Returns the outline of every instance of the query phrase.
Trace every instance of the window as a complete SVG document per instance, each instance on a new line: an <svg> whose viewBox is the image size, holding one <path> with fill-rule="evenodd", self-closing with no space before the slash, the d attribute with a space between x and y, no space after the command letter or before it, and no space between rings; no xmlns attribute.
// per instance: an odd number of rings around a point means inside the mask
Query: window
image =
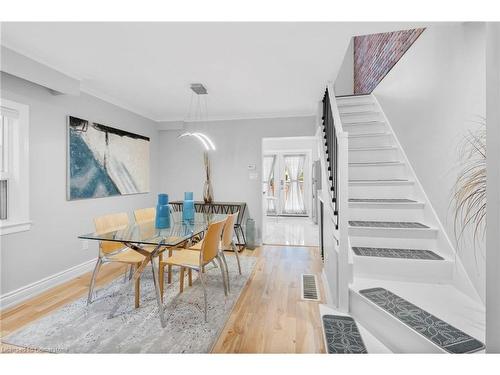
<svg viewBox="0 0 500 375"><path fill-rule="evenodd" d="M23 104L1 99L0 102L0 235L4 235L21 231L29 230L31 225L29 218L29 152L28 148L29 142L29 107Z"/></svg>

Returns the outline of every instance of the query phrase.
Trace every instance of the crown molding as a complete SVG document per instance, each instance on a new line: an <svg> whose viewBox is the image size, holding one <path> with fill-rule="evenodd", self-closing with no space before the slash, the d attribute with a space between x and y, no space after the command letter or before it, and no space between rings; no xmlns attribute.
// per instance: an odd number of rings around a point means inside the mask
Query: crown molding
<svg viewBox="0 0 500 375"><path fill-rule="evenodd" d="M316 116L316 112L313 111L309 112L285 112L254 114L238 115L216 116L209 116L208 118L200 120L187 120L182 118L178 118L156 119L155 121L159 123L168 123L175 122L192 123L207 122L230 121L246 120L269 119L282 118L305 117L312 117Z"/></svg>
<svg viewBox="0 0 500 375"><path fill-rule="evenodd" d="M84 93L104 101L108 103L116 106L120 108L128 111L154 122L158 122L152 114L139 108L124 101L116 98L110 95L104 93L96 89L89 86L83 81L81 84L80 91Z"/></svg>

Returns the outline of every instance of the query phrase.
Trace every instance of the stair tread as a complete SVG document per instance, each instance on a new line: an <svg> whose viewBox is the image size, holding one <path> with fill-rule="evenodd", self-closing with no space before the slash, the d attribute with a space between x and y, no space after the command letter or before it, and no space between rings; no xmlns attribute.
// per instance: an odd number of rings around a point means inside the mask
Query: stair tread
<svg viewBox="0 0 500 375"><path fill-rule="evenodd" d="M350 99L355 98L371 98L371 94L348 94L346 95L338 95L334 97L338 100Z"/></svg>
<svg viewBox="0 0 500 375"><path fill-rule="evenodd" d="M384 228L391 229L395 228L400 229L431 229L430 227L421 223L417 222L388 221L366 221L350 220L348 224L352 227L373 228Z"/></svg>
<svg viewBox="0 0 500 375"><path fill-rule="evenodd" d="M356 321L357 327L367 351L370 353L392 353L389 349L376 338L371 332L366 329L363 325ZM323 304L319 304L319 311L321 318L326 315L330 315L351 316L351 315L339 311L335 308L329 305ZM325 337L326 340L326 334Z"/></svg>
<svg viewBox="0 0 500 375"><path fill-rule="evenodd" d="M350 107L363 106L367 106L369 105L374 106L374 103L371 101L365 101L367 102L355 103L338 103L338 107Z"/></svg>
<svg viewBox="0 0 500 375"><path fill-rule="evenodd" d="M328 354L358 354L367 353L367 351L360 332L356 324L355 320L351 317L343 315L323 315L322 318L323 328L326 339Z"/></svg>
<svg viewBox="0 0 500 375"><path fill-rule="evenodd" d="M357 111L343 112L339 112L340 116L347 115L347 116L356 115L362 115L375 114L379 114L380 112L376 110L364 110L362 111Z"/></svg>
<svg viewBox="0 0 500 375"><path fill-rule="evenodd" d="M381 287L391 291L396 294L403 297L423 309L439 317L450 324L460 329L481 341L485 339L485 304L477 297L472 297L459 290L454 284L430 282L425 283L409 281L380 279L376 277L355 277L349 288L356 293L363 289L367 289L375 287ZM359 324L363 325L366 322L357 318Z"/></svg>
<svg viewBox="0 0 500 375"><path fill-rule="evenodd" d="M391 184L412 184L415 182L405 179L376 179L372 180L368 179L351 179L347 182L351 183L368 184L386 184L384 185Z"/></svg>
<svg viewBox="0 0 500 375"><path fill-rule="evenodd" d="M358 121L346 122L342 122L342 125L349 126L356 126L372 124L385 124L385 122L380 120L370 120L368 121Z"/></svg>
<svg viewBox="0 0 500 375"><path fill-rule="evenodd" d="M364 247L359 246L355 247L352 247L354 253L359 256L389 258L411 259L428 260L445 260L440 256L431 250L417 249L387 248L369 247Z"/></svg>
<svg viewBox="0 0 500 375"><path fill-rule="evenodd" d="M364 133L348 134L348 137L351 138L367 137L384 136L391 135L391 133L387 132L376 132L372 133Z"/></svg>
<svg viewBox="0 0 500 375"><path fill-rule="evenodd" d="M350 147L349 146L348 151L368 151L387 150L394 150L398 148L395 146L373 146L371 147Z"/></svg>
<svg viewBox="0 0 500 375"><path fill-rule="evenodd" d="M444 350L450 353L472 353L484 349L484 344L460 329L455 327L443 320L385 288L379 287L360 290L359 293L376 305L394 317Z"/></svg>
<svg viewBox="0 0 500 375"><path fill-rule="evenodd" d="M368 162L350 162L347 164L354 166L360 166L379 165L400 165L404 164L404 162L398 161L372 161Z"/></svg>
<svg viewBox="0 0 500 375"><path fill-rule="evenodd" d="M372 203L417 203L417 201L411 199L403 198L351 198L350 197L349 202Z"/></svg>

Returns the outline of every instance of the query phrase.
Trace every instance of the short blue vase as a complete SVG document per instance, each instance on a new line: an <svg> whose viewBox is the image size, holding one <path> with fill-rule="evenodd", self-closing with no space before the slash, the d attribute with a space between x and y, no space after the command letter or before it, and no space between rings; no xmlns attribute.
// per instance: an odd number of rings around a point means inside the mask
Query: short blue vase
<svg viewBox="0 0 500 375"><path fill-rule="evenodd" d="M156 208L155 227L159 229L170 228L170 211L169 207L168 194L158 194L158 202Z"/></svg>

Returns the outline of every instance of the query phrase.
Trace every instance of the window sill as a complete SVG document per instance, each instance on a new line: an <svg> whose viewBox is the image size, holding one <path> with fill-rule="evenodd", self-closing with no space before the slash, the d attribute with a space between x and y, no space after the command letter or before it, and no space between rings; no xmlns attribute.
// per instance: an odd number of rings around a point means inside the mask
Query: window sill
<svg viewBox="0 0 500 375"><path fill-rule="evenodd" d="M0 223L0 236L15 233L27 231L31 229L32 222L30 221L23 221L21 222L4 222Z"/></svg>

